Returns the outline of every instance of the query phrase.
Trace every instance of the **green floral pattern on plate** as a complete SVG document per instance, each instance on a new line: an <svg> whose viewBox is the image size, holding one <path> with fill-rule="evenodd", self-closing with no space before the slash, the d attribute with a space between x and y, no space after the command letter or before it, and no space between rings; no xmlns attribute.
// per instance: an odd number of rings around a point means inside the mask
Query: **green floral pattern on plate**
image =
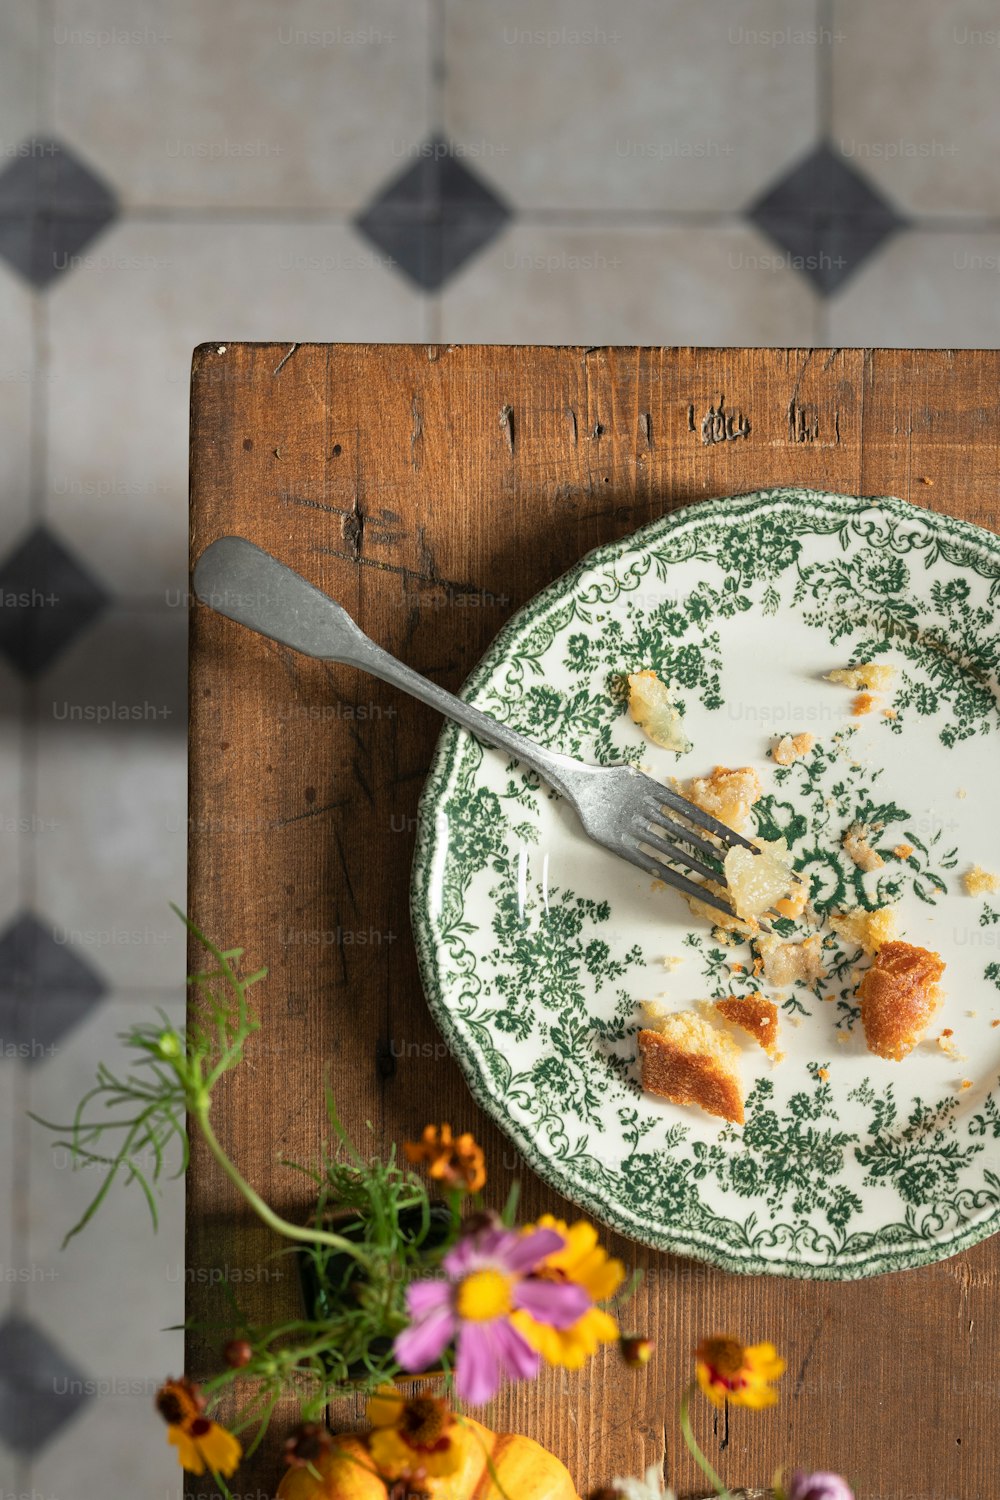
<svg viewBox="0 0 1000 1500"><path fill-rule="evenodd" d="M662 995L671 1008L759 989L750 948L728 944L647 878L586 843L568 810L534 777L450 726L444 730L422 801L412 888L413 924L425 987L434 1013L475 1094L545 1179L589 1211L638 1240L737 1270L842 1279L931 1262L993 1232L1000 1214L1000 1032L989 1025L1000 1012L1000 914L961 892L961 869L995 859L1000 810L995 764L1000 737L1000 539L978 528L886 498L863 499L781 490L692 506L587 557L511 620L464 688L470 700L540 741L592 761L641 763L662 778L703 774L716 763L757 765L766 789L753 814L761 837L785 837L820 915L855 907L898 906L903 934L946 958L946 1023L971 1061L926 1042L900 1065L866 1052L854 997L861 953L825 931L822 980L780 992L782 1064L745 1047L746 1123L740 1129L641 1093L635 1061L640 1001ZM627 717L624 674L652 666L670 683L695 747L679 757L651 746ZM830 668L874 659L896 667L895 685L865 720L851 719L851 692L822 680ZM854 821L867 825L883 866L864 875L841 847L844 828ZM786 768L767 759L775 734L812 731L813 749Z"/></svg>

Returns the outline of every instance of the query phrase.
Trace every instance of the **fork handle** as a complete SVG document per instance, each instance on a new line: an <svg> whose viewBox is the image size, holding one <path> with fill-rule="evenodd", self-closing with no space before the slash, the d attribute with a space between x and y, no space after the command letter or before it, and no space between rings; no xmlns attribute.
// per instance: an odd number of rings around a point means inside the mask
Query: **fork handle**
<svg viewBox="0 0 1000 1500"><path fill-rule="evenodd" d="M561 753L549 751L420 675L369 639L337 602L258 546L243 538L227 535L208 545L194 569L193 584L196 596L219 613L305 655L358 667L411 695L467 729L486 744L503 750L536 772L557 791L575 803L580 792L579 779L600 771Z"/></svg>

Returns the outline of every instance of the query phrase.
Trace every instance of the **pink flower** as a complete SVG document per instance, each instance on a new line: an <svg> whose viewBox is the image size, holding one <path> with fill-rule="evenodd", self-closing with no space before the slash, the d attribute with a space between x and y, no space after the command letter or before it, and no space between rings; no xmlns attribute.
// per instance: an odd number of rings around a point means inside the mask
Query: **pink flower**
<svg viewBox="0 0 1000 1500"><path fill-rule="evenodd" d="M817 1472L809 1474L797 1469L790 1477L786 1489L786 1500L854 1500L853 1492L842 1477L830 1472Z"/></svg>
<svg viewBox="0 0 1000 1500"><path fill-rule="evenodd" d="M576 1283L532 1276L543 1261L566 1244L562 1235L548 1228L528 1233L490 1226L464 1238L443 1258L444 1279L415 1282L407 1290L407 1306L412 1322L395 1340L394 1352L404 1370L419 1372L433 1367L452 1341L457 1342L456 1391L461 1400L475 1405L492 1398L503 1378L520 1379L536 1376L540 1357L511 1322L511 1314L521 1309L538 1321L559 1329L568 1328L592 1306L589 1294Z"/></svg>

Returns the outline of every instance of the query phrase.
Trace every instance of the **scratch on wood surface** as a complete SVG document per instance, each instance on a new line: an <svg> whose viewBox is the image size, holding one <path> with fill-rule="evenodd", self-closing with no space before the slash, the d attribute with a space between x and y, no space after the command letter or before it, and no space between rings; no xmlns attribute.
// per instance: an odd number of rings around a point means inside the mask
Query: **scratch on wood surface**
<svg viewBox="0 0 1000 1500"><path fill-rule="evenodd" d="M374 808L375 800L373 791L363 771L359 757L355 754L351 759L351 768L356 779L370 805Z"/></svg>
<svg viewBox="0 0 1000 1500"><path fill-rule="evenodd" d="M840 347L832 349L829 353L823 365L823 373L827 372L841 352Z"/></svg>
<svg viewBox="0 0 1000 1500"><path fill-rule="evenodd" d="M513 455L515 447L515 436L513 414L513 407L509 404L504 404L501 409L499 417L499 424L505 435L509 451Z"/></svg>
<svg viewBox="0 0 1000 1500"><path fill-rule="evenodd" d="M971 1290L993 1288L996 1284L996 1277L987 1272L971 1269L964 1258L956 1257L944 1263L948 1275L952 1277L959 1285L963 1294L967 1296Z"/></svg>
<svg viewBox="0 0 1000 1500"><path fill-rule="evenodd" d="M645 442L647 449L652 449L651 420L649 412L641 412L639 415L639 428Z"/></svg>
<svg viewBox="0 0 1000 1500"><path fill-rule="evenodd" d="M815 1329L801 1364L792 1393L793 1400L797 1399L803 1390L806 1371L812 1359L822 1332L823 1323L821 1319Z"/></svg>
<svg viewBox="0 0 1000 1500"><path fill-rule="evenodd" d="M701 425L701 437L704 445L709 446L723 442L749 437L751 430L750 420L738 410L734 413L726 413L724 407L724 395L720 395L718 406L711 405L703 418Z"/></svg>
<svg viewBox="0 0 1000 1500"><path fill-rule="evenodd" d="M358 915L358 906L351 874L350 863L345 852L338 827L334 823L333 830L333 836L343 881L355 915Z"/></svg>
<svg viewBox="0 0 1000 1500"><path fill-rule="evenodd" d="M576 445L578 440L578 425L576 412L572 407L566 406L566 414L569 420L571 432L571 438L574 445Z"/></svg>
<svg viewBox="0 0 1000 1500"><path fill-rule="evenodd" d="M352 509L344 514L342 521L342 532L350 550L351 559L357 562L360 558L364 537L364 517L355 498Z"/></svg>
<svg viewBox="0 0 1000 1500"><path fill-rule="evenodd" d="M317 817L328 812L347 805L350 799L344 798L316 807L312 805L303 812L273 820L267 824L269 829L279 829L310 818Z"/></svg>
<svg viewBox="0 0 1000 1500"><path fill-rule="evenodd" d="M693 403L689 403L688 408L688 431L692 432L696 432L695 413L695 407Z"/></svg>
<svg viewBox="0 0 1000 1500"><path fill-rule="evenodd" d="M788 434L790 443L816 442L820 434L818 407L810 401L800 406L793 395L787 408Z"/></svg>
<svg viewBox="0 0 1000 1500"><path fill-rule="evenodd" d="M299 342L294 342L272 372L274 376L277 376L299 347Z"/></svg>
<svg viewBox="0 0 1000 1500"><path fill-rule="evenodd" d="M605 427L601 422L596 421L590 435L592 440L598 441L605 432Z"/></svg>
<svg viewBox="0 0 1000 1500"><path fill-rule="evenodd" d="M421 464L422 448L423 432L423 424L422 411L418 396L414 394L411 401L411 411L413 422L410 438L412 466L415 472L419 470Z"/></svg>

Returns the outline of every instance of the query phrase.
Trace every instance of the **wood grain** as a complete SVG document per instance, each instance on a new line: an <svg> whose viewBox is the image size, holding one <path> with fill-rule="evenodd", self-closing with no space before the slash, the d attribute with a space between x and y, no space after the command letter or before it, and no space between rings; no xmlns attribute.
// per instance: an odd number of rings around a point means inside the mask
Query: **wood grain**
<svg viewBox="0 0 1000 1500"><path fill-rule="evenodd" d="M682 504L784 483L904 498L999 530L1000 354L995 352L300 345L279 369L288 345L231 345L195 351L192 392L191 560L220 533L242 533L342 599L366 632L429 676L456 690L508 615L587 552ZM486 1146L497 1195L516 1171L523 1179L527 1212L562 1208L475 1107L431 1020L420 987L406 911L415 810L440 723L431 712L358 673L308 662L196 606L191 616L190 913L209 933L271 969L257 993L264 1023L243 1069L218 1092L214 1123L246 1176L287 1215L309 1212L303 1181L280 1160L314 1161L323 1133L322 1084L327 1070L348 1127L378 1150L440 1118L474 1130ZM657 1342L653 1366L636 1374L608 1351L582 1375L550 1372L537 1385L511 1388L485 1414L490 1425L526 1431L563 1456L581 1491L660 1462L682 1497L704 1492L679 1443L675 1412L697 1338L719 1328L775 1341L789 1359L780 1407L770 1414L697 1419L709 1453L735 1483L765 1484L779 1464L793 1459L851 1475L860 1500L951 1500L988 1494L996 1471L997 1241L934 1267L845 1285L737 1277L616 1240L615 1251L646 1273L630 1319ZM296 1308L296 1280L196 1141L188 1190L188 1317L226 1322L224 1304L208 1283L223 1269L252 1318L272 1319ZM287 1411L235 1484L242 1495L272 1494ZM190 1337L189 1371L197 1377L216 1361L225 1332ZM347 1404L332 1417L347 1426L360 1415Z"/></svg>

